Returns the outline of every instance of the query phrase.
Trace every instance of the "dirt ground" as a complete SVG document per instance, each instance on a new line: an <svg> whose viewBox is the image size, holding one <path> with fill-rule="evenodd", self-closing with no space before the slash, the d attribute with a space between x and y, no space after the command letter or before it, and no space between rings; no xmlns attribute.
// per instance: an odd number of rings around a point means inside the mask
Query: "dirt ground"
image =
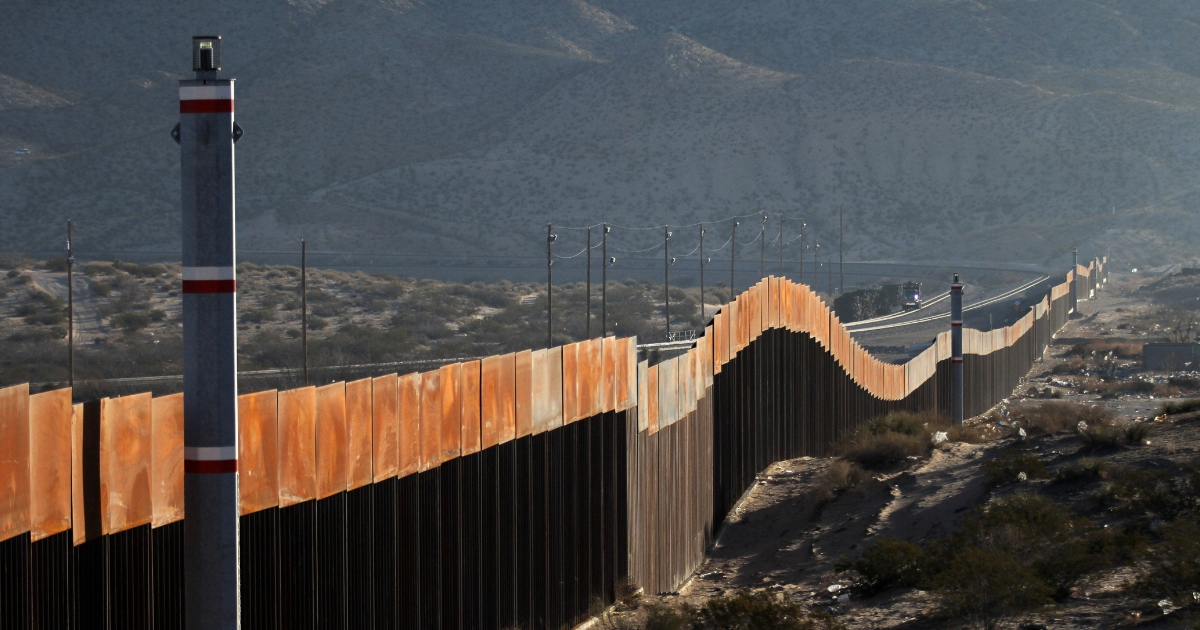
<svg viewBox="0 0 1200 630"><path fill-rule="evenodd" d="M777 463L768 468L719 530L719 537L707 560L675 594L643 597L641 607L630 611L619 605L597 627L637 627L647 604L686 601L699 607L705 600L750 588L767 588L783 593L802 605L831 612L849 628L961 628L963 623L937 617L933 595L913 588L895 588L861 600L850 594L853 575L834 571L838 558L852 558L879 536L892 536L917 544L953 533L966 513L1000 494L1038 487L1039 491L1103 524L1105 516L1088 494L1071 484L1033 481L990 489L979 465L1020 438L1005 419L1011 406L1040 403L1023 395L1031 387L1058 391L1066 401L1109 406L1120 422L1155 421L1155 432L1147 445L1121 449L1102 456L1111 462L1144 467L1194 459L1200 442L1200 414L1175 415L1160 423L1153 420L1164 400L1151 394L1123 396L1115 400L1102 400L1098 394L1079 392L1084 376L1063 376L1060 366L1080 339L1105 339L1129 332L1117 326L1144 316L1147 306L1142 296L1111 291L1080 305L1082 319L1071 320L1046 355L1012 396L989 415L969 421L994 438L978 444L949 443L892 470L874 473L872 478L822 504L818 487L821 474L835 459L806 457ZM1124 590L1136 573L1128 567L1087 576L1069 599L1015 624L1022 628L1175 627L1175 617L1164 617L1153 603ZM1033 435L1027 438L1051 472L1084 456L1078 438L1070 433L1057 436ZM1132 361L1121 368L1135 375L1140 368ZM838 602L840 595L850 595L849 601Z"/></svg>

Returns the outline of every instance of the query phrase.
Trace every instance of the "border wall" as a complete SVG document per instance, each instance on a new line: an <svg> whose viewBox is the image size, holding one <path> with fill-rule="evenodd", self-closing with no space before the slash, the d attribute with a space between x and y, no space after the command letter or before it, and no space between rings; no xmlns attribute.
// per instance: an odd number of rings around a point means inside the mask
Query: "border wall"
<svg viewBox="0 0 1200 630"><path fill-rule="evenodd" d="M832 443L872 417L897 409L942 411L949 406L949 332L904 365L882 363L865 351L807 286L768 277L721 309L689 352L653 366L636 362L636 340L611 337L444 366L438 370L239 396L239 456L242 623L245 628L567 628L614 602L616 584L626 580L651 592L674 591L702 561L716 528L764 468L779 459L826 454ZM24 385L0 389L0 628L183 628L183 394L152 398L149 393L72 405L69 389L33 394ZM1067 320L1071 282L1092 296L1105 272L1102 264L1075 268L1016 324L989 332L964 330L965 414L977 416L1010 394Z"/></svg>

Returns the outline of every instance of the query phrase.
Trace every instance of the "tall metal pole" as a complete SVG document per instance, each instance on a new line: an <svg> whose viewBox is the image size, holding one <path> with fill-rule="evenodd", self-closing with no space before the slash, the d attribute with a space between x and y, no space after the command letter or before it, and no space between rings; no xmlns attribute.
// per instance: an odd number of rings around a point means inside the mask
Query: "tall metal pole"
<svg viewBox="0 0 1200 630"><path fill-rule="evenodd" d="M784 274L784 232L783 227L784 221L784 217L781 213L780 217L779 242L780 242L779 249L779 275L781 278Z"/></svg>
<svg viewBox="0 0 1200 630"><path fill-rule="evenodd" d="M591 287L592 271L591 267L592 251L591 228L587 228L587 271L586 290L587 294L586 301L586 338L592 339L591 330L591 306L592 292Z"/></svg>
<svg viewBox="0 0 1200 630"><path fill-rule="evenodd" d="M951 414L954 427L961 427L963 423L963 389L964 385L963 378L962 305L962 292L963 286L959 279L959 274L955 273L951 287L952 368L952 391Z"/></svg>
<svg viewBox="0 0 1200 630"><path fill-rule="evenodd" d="M74 262L72 238L72 222L69 218L67 227L68 233L66 247L67 251L66 264L67 268L68 292L68 353L69 385L73 390L74 382L74 345L73 322L73 266Z"/></svg>
<svg viewBox="0 0 1200 630"><path fill-rule="evenodd" d="M547 224L547 245L546 249L547 261L547 329L548 335L547 348L553 347L552 335L553 325L552 278L552 244L556 237L552 233L552 224Z"/></svg>
<svg viewBox="0 0 1200 630"><path fill-rule="evenodd" d="M730 290L730 303L734 300L735 294L734 290L735 276L736 250L736 230L740 223L741 222L735 221L733 225L731 240L731 255L730 278L730 282L729 286Z"/></svg>
<svg viewBox="0 0 1200 630"><path fill-rule="evenodd" d="M832 266L832 257L831 252L828 258L828 266L827 270L828 278L828 290L831 301L834 297Z"/></svg>
<svg viewBox="0 0 1200 630"><path fill-rule="evenodd" d="M173 134L181 146L184 382L184 543L185 627L191 630L233 630L240 627L239 517L237 454L236 306L235 179L234 143L241 130L234 122L234 80L216 79L220 66L220 37L193 37L193 67L196 79L179 81L179 126Z"/></svg>
<svg viewBox="0 0 1200 630"><path fill-rule="evenodd" d="M1078 313L1078 253L1077 249L1073 249L1072 280L1069 286L1070 296L1070 310L1072 314Z"/></svg>
<svg viewBox="0 0 1200 630"><path fill-rule="evenodd" d="M302 305L302 335L303 357L303 369L305 386L310 385L309 374L309 363L307 333L308 328L307 319L308 314L307 307L306 263L306 241L302 238L301 283Z"/></svg>
<svg viewBox="0 0 1200 630"><path fill-rule="evenodd" d="M665 300L664 305L666 325L666 333L667 339L669 342L671 333L670 326L670 312L669 308L670 304L669 283L669 239L671 234L668 230L668 226L664 226L664 286Z"/></svg>
<svg viewBox="0 0 1200 630"><path fill-rule="evenodd" d="M799 281L802 285L804 281L804 254L805 250L804 239L804 225L802 225L799 238Z"/></svg>
<svg viewBox="0 0 1200 630"><path fill-rule="evenodd" d="M702 325L705 321L705 299L704 272L706 261L705 262L704 240L705 230L703 224L700 225L700 239L699 243L700 255L700 303L701 319Z"/></svg>
<svg viewBox="0 0 1200 630"><path fill-rule="evenodd" d="M609 263L607 255L607 237L609 230L608 226L604 223L602 237L602 318L601 337L607 336L606 315L606 306L607 302L606 298L607 280L606 276Z"/></svg>
<svg viewBox="0 0 1200 630"><path fill-rule="evenodd" d="M760 279L765 278L765 234L766 224L768 217L764 214L762 218L762 226L760 232L761 241L760 246Z"/></svg>
<svg viewBox="0 0 1200 630"><path fill-rule="evenodd" d="M841 207L839 209L839 285L838 290L839 294L845 292L844 273L844 244L843 240L844 230L844 213Z"/></svg>

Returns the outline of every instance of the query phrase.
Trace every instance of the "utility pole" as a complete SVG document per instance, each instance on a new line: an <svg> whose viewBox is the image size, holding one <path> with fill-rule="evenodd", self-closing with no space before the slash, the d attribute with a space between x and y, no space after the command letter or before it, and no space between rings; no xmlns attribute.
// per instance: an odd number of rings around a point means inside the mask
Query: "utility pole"
<svg viewBox="0 0 1200 630"><path fill-rule="evenodd" d="M779 276L783 278L784 272L784 233L783 229L784 217L781 213L780 218L779 241L780 241L779 250Z"/></svg>
<svg viewBox="0 0 1200 630"><path fill-rule="evenodd" d="M705 300L704 271L706 263L704 248L704 241L705 229L703 224L700 225L700 239L699 243L700 255L700 303L701 319L702 325L705 321Z"/></svg>
<svg viewBox="0 0 1200 630"><path fill-rule="evenodd" d="M828 288L829 294L831 301L834 297L833 281L832 266L832 258L831 253L828 257L828 266L827 270L828 276Z"/></svg>
<svg viewBox="0 0 1200 630"><path fill-rule="evenodd" d="M951 288L951 321L952 343L952 387L951 418L954 427L962 427L964 414L963 403L964 399L962 321L962 292L963 286L959 279L959 274L955 273L953 277Z"/></svg>
<svg viewBox="0 0 1200 630"><path fill-rule="evenodd" d="M842 206L839 209L839 286L838 288L839 294L845 292L844 274L844 243L843 239L844 233L844 212Z"/></svg>
<svg viewBox="0 0 1200 630"><path fill-rule="evenodd" d="M760 230L761 243L760 244L760 279L765 278L765 235L766 223L768 219L767 215L762 215L762 226Z"/></svg>
<svg viewBox="0 0 1200 630"><path fill-rule="evenodd" d="M553 347L552 335L553 325L552 278L552 244L557 236L552 233L552 224L547 224L547 246L546 250L547 258L547 329L548 335L547 348Z"/></svg>
<svg viewBox="0 0 1200 630"><path fill-rule="evenodd" d="M308 315L307 306L306 260L306 240L302 238L301 275L302 313L302 330L303 364L304 382L306 387L310 384L309 375L309 366L307 332L308 328L307 319Z"/></svg>
<svg viewBox="0 0 1200 630"><path fill-rule="evenodd" d="M803 224L802 226L799 238L799 281L802 285L804 281L803 275L804 273L804 254L805 250Z"/></svg>
<svg viewBox="0 0 1200 630"><path fill-rule="evenodd" d="M69 387L73 389L74 381L74 346L73 323L73 267L74 261L72 239L72 222L69 218L67 228L68 233L66 245L67 253L66 261L68 286L68 357L69 379Z"/></svg>
<svg viewBox="0 0 1200 630"><path fill-rule="evenodd" d="M730 278L730 282L729 286L730 292L730 302L732 302L735 295L734 291L735 273L736 251L736 230L740 223L741 222L735 221L733 225L731 240L731 255Z"/></svg>
<svg viewBox="0 0 1200 630"><path fill-rule="evenodd" d="M587 228L587 269L586 290L587 294L586 301L586 335L588 339L592 339L591 330L591 300L592 296L591 283L591 262L592 254L591 227Z"/></svg>
<svg viewBox="0 0 1200 630"><path fill-rule="evenodd" d="M186 628L207 630L234 630L240 626L239 522L236 293L235 192L235 144L242 132L234 120L234 80L216 78L221 68L219 36L192 37L194 79L179 80L179 125L171 134L181 147L181 189L184 410L184 498L185 508L183 552Z"/></svg>
<svg viewBox="0 0 1200 630"><path fill-rule="evenodd" d="M669 257L669 239L672 233L668 231L668 226L664 226L664 286L665 300L664 304L665 312L667 341L670 341L670 312L669 308L670 304L669 285L669 268L670 264Z"/></svg>
<svg viewBox="0 0 1200 630"><path fill-rule="evenodd" d="M601 337L607 336L606 315L606 309L607 269L610 263L607 254L607 235L611 229L604 223L602 237L602 322Z"/></svg>

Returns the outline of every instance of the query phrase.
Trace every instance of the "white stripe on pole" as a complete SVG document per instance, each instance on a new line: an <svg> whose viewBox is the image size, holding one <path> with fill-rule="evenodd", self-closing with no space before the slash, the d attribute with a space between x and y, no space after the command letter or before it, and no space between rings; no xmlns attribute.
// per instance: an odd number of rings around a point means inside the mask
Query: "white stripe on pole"
<svg viewBox="0 0 1200 630"><path fill-rule="evenodd" d="M223 461L237 459L237 446L222 446L220 447L185 447L185 459L195 461Z"/></svg>
<svg viewBox="0 0 1200 630"><path fill-rule="evenodd" d="M233 87L230 83L229 85L187 86L180 86L179 91L180 100L233 100Z"/></svg>
<svg viewBox="0 0 1200 630"><path fill-rule="evenodd" d="M235 271L233 266L224 266L222 267L183 267L182 274L182 279L186 281L201 280L235 280Z"/></svg>

